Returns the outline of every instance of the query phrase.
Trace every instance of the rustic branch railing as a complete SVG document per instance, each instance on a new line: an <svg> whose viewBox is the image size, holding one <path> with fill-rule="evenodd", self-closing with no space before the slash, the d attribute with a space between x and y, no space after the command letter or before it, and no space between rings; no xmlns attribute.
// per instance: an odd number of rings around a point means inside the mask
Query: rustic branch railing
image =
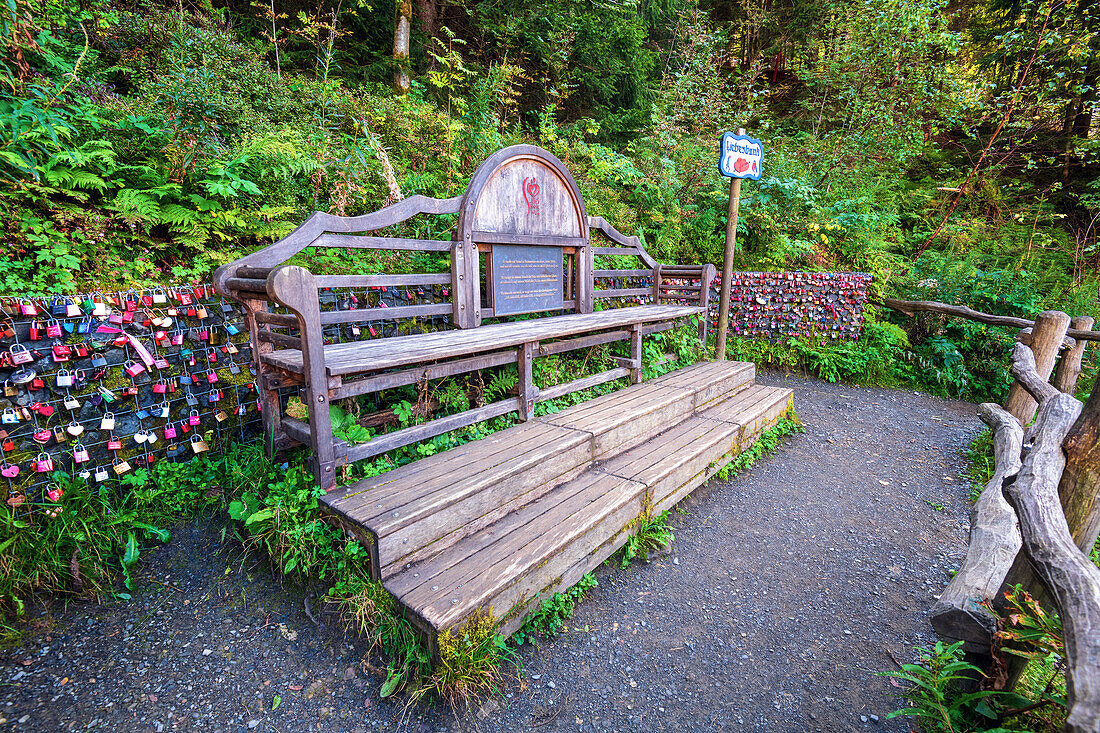
<svg viewBox="0 0 1100 733"><path fill-rule="evenodd" d="M1068 718L1064 730L1075 733L1100 731L1100 571L1087 556L1095 541L1100 480L1100 448L1096 447L1100 426L1100 399L1095 388L1087 406L1045 381L1038 371L1034 351L1023 344L1015 344L1011 371L1021 389L1039 403L1038 417L1025 433L1019 421L997 405L983 404L978 413L994 432L995 471L975 506L967 558L933 609L933 624L938 633L965 641L969 650L988 653L997 619L983 606L1021 580L1030 580L1031 571L1043 586L1030 588L1031 592L1046 591L1061 613L1066 650ZM1024 454L1023 443L1032 443Z"/></svg>
<svg viewBox="0 0 1100 733"><path fill-rule="evenodd" d="M968 307L952 305L931 301L909 301L890 298L885 298L880 305L910 316L917 312L932 312L964 318L989 325L1013 327L1021 329L1032 327L1035 322L1024 318L989 314L974 310ZM1067 330L1067 335L1072 338L1093 341L1100 341L1100 331L1083 329L1074 327Z"/></svg>

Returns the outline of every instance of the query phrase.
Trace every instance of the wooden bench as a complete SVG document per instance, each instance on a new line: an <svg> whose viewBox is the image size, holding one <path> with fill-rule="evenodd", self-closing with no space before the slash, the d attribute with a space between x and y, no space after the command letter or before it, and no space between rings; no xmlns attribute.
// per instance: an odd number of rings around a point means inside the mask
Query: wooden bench
<svg viewBox="0 0 1100 733"><path fill-rule="evenodd" d="M369 215L346 218L317 213L284 239L217 271L217 290L243 303L249 318L266 430L272 448L299 443L313 446L315 475L327 493L319 500L322 512L369 548L371 575L384 585L436 654L438 635L487 613L505 636L512 633L548 597L575 584L625 543L639 520L670 508L750 445L792 405L791 390L756 385L754 365L725 361L700 363L642 383L643 336L705 314L713 266L663 266L653 260L635 237L625 237L599 217L588 217L575 182L559 160L540 148L516 145L491 156L477 171L464 195L443 201L416 196ZM516 395L355 444L333 439L329 402L511 363L518 366ZM446 259L450 272L395 275L315 275L286 261L308 246L403 250ZM348 485L337 486L335 467L508 412L518 412L521 424ZM630 344L614 368L541 390L532 376L534 359L619 340ZM451 240L412 239L376 234L420 214L458 214ZM535 403L623 377L634 384L560 411L534 418ZM283 415L287 397L296 390L311 408L308 423ZM609 240L606 246L592 246L592 229ZM612 260L596 270L596 257Z"/></svg>
<svg viewBox="0 0 1100 733"><path fill-rule="evenodd" d="M620 378L642 381L643 337L698 317L705 344L707 299L714 266L665 266L654 261L636 237L626 237L600 217L589 217L575 181L560 160L541 148L520 144L496 152L476 170L465 193L447 200L416 196L363 216L343 217L317 212L282 240L218 269L214 282L218 293L242 303L248 319L266 436L272 450L303 443L312 447L314 476L325 491L336 486L336 467L510 412L530 421L536 403ZM507 364L518 364L517 395L383 435L356 445L334 438L328 405L336 400ZM447 256L450 272L408 274L323 275L286 262L308 247L389 250ZM532 362L537 358L616 341L629 341L628 357L615 357L617 367L574 381L541 389L534 383ZM378 232L422 215L459 215L450 240L386 236ZM308 422L285 415L287 395L296 388L309 409ZM595 270L595 257L626 256L641 264L632 268ZM378 294L388 288L406 292L412 304L388 305ZM608 239L607 246L593 246L592 229ZM520 321L508 318L528 314L544 314Z"/></svg>

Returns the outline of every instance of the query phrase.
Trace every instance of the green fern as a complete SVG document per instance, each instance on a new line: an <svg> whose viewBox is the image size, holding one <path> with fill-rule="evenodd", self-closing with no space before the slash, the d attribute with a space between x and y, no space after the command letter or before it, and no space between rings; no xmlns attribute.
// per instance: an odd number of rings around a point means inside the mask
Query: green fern
<svg viewBox="0 0 1100 733"><path fill-rule="evenodd" d="M485 397L488 402L495 402L506 394L515 386L518 380L518 375L513 372L505 372L501 371L494 375L486 386L484 391Z"/></svg>
<svg viewBox="0 0 1100 733"><path fill-rule="evenodd" d="M125 188L118 191L113 201L108 204L107 208L116 213L126 224L152 226L161 222L161 207L155 197L146 191Z"/></svg>

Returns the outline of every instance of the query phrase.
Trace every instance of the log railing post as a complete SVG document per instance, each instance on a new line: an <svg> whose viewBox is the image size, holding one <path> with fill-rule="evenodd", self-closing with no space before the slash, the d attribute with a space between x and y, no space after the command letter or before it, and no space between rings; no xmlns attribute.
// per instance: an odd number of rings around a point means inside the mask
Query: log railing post
<svg viewBox="0 0 1100 733"><path fill-rule="evenodd" d="M1072 427L1063 444L1067 462L1059 484L1059 496L1071 534L1080 549L1087 554L1095 546L1100 528L1100 379L1099 377L1077 422Z"/></svg>
<svg viewBox="0 0 1100 733"><path fill-rule="evenodd" d="M1083 352L1088 342L1082 339L1078 339L1073 347L1065 352L1059 361L1052 382L1053 386L1067 394L1073 395L1082 369ZM1070 325L1072 329L1085 330L1091 330L1095 320L1089 316L1080 316L1073 319Z"/></svg>
<svg viewBox="0 0 1100 733"><path fill-rule="evenodd" d="M1070 317L1061 311L1044 311L1036 319L1032 334L1031 348L1033 352L1038 376L1044 381L1048 380L1053 370L1058 352L1070 323ZM1019 420L1022 425L1028 425L1035 413L1037 403L1018 381L1012 385L1004 408Z"/></svg>

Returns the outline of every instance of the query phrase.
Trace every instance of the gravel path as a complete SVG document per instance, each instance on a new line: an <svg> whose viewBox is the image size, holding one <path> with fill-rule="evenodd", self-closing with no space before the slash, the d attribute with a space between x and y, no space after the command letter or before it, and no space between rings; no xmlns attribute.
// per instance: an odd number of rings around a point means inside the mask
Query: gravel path
<svg viewBox="0 0 1100 733"><path fill-rule="evenodd" d="M925 611L964 553L969 511L960 449L981 429L973 406L909 392L849 387L766 373L757 381L791 387L808 432L787 439L774 454L729 483L713 482L684 501L673 522L676 538L671 555L623 570L606 566L565 634L522 650L523 673L505 687L505 695L457 717L444 706L411 708L378 698L379 679L362 671L380 663L362 644L313 612L302 589L282 586L210 521L177 527L171 543L149 554L133 601L108 605L72 604L36 621L41 631L20 647L0 652L0 727L17 730L220 731L408 730L412 731L623 730L909 731L905 720L885 721L899 690L876 674L912 657L910 647L932 639Z"/></svg>

